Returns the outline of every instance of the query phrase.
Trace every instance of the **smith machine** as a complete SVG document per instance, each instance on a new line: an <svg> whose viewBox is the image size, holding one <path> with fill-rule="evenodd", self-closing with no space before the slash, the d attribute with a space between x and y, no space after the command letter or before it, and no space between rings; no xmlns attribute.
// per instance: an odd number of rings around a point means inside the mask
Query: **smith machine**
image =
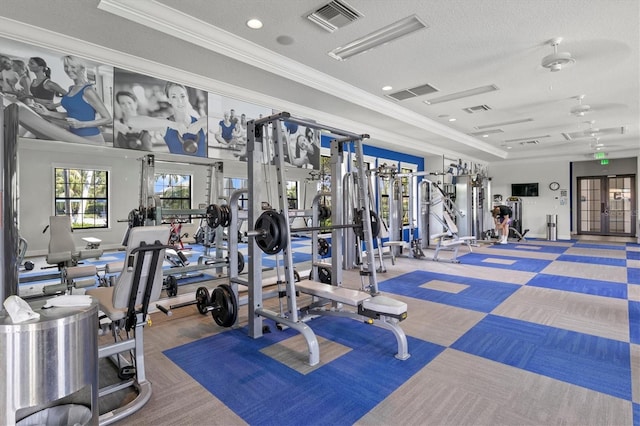
<svg viewBox="0 0 640 426"><path fill-rule="evenodd" d="M225 256L229 246L225 244L224 228L229 228L228 235L237 234L237 228L231 227L231 208L223 196L223 170L222 163L218 162L212 164L190 163L196 166L206 167L207 174L206 197L207 202L196 209L174 209L163 207L154 192L156 158L152 155L147 155L141 158L141 164L140 207L131 211L128 216L129 229L138 226L160 225L164 222L171 221L180 221L190 219L200 219L200 228L204 234L203 243L204 251L195 264L188 262L186 257L179 249L175 251L168 250L167 259L175 266L163 271L165 286L168 296L176 296L178 287L177 280L196 275L204 270L215 269L217 274L221 276L223 267L229 267L229 255ZM241 252L236 256L237 268L241 273L244 268L245 262ZM180 236L173 233L170 238L171 242L179 241ZM215 200L220 204L214 204Z"/></svg>
<svg viewBox="0 0 640 426"><path fill-rule="evenodd" d="M358 173L357 193L359 208L355 215L361 217L357 224L345 224L343 220L342 203L332 202L330 227L307 227L306 231L331 231L332 240L331 273L331 284L307 280L296 282L294 272L291 245L291 232L287 199L284 156L284 149L281 136L281 122L287 121L318 130L325 130L338 137L331 141L331 200L342 200L344 195L342 185L345 145L353 144L357 170L364 171L362 141L368 135L359 135L293 117L287 112L274 115L249 122L247 145L250 207L248 220L255 228L245 233L249 238L249 257L250 261L248 286L249 324L249 335L253 338L263 337L263 319L270 319L280 326L292 328L303 335L309 348L309 364L313 366L319 363L319 348L317 338L306 322L318 315L328 315L352 318L390 330L396 338L398 349L396 358L404 360L409 357L406 335L398 324L407 316L407 304L379 294L374 259L371 213L365 173ZM280 313L264 308L263 301L262 252L269 254L283 253L287 307ZM352 232L356 226L360 229L366 249L360 267L361 286L359 290L342 287L342 243L345 232ZM268 146L267 130L273 123L274 161L277 177L278 207L272 209L268 203L262 203L266 196L263 182L263 153ZM312 295L312 303L304 307L297 307L296 292ZM344 309L343 305L352 306L350 310Z"/></svg>

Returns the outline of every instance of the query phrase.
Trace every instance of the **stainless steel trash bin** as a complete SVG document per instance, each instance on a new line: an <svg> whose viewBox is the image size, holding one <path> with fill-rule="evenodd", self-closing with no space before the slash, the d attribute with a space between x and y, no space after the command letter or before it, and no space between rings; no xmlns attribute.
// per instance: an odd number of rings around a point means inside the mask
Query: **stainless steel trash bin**
<svg viewBox="0 0 640 426"><path fill-rule="evenodd" d="M557 215L549 214L546 216L547 230L547 240L552 241L556 241L557 239Z"/></svg>
<svg viewBox="0 0 640 426"><path fill-rule="evenodd" d="M85 406L76 404L67 404L63 405L57 405L35 413L17 422L15 426L38 426L42 425L53 426L82 425L86 425L90 423L92 419L92 413L91 409Z"/></svg>
<svg viewBox="0 0 640 426"><path fill-rule="evenodd" d="M31 303L32 310L40 313L40 319L14 324L9 316L0 316L0 423L13 425L23 418L43 409L50 408L65 397L71 398L79 392L85 393L90 400L91 410L90 424L97 426L99 421L98 396L98 346L97 342L98 316L98 304L95 299L89 307L60 307L43 309L44 300ZM52 414L60 410L64 412L65 408L48 410L46 414Z"/></svg>

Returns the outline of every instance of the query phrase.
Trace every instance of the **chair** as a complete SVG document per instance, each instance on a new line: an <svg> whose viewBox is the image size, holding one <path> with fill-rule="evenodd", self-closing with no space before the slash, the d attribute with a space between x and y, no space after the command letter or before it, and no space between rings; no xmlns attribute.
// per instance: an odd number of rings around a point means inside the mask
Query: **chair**
<svg viewBox="0 0 640 426"><path fill-rule="evenodd" d="M49 221L49 227L50 237L46 262L51 265L57 265L59 269L76 266L80 260L90 258L98 258L103 254L103 250L98 248L89 248L82 250L77 250L72 235L73 229L71 223L71 217L66 215L61 216L50 216Z"/></svg>
<svg viewBox="0 0 640 426"><path fill-rule="evenodd" d="M466 245L472 252L471 244L476 242L476 236L459 236L457 226L447 211L442 211L445 231L441 233L432 235L429 237L433 240L437 240L436 247L433 260L438 260L438 255L441 250L450 250L454 252L451 262L457 263L458 248L462 245Z"/></svg>
<svg viewBox="0 0 640 426"><path fill-rule="evenodd" d="M138 392L137 397L125 405L100 416L100 425L107 425L131 414L143 407L151 396L151 386L146 377L144 363L143 328L146 323L149 304L159 298L162 288L163 280L162 267L166 249L172 247L166 244L169 238L170 230L168 226L145 226L131 228L129 235L123 267L113 286L96 288L85 292L98 299L101 311L111 320L114 343L99 347L99 358L109 358L119 367L118 376L123 382L100 388L100 397L133 386ZM121 336L124 328L125 338ZM128 357L122 354L131 353Z"/></svg>

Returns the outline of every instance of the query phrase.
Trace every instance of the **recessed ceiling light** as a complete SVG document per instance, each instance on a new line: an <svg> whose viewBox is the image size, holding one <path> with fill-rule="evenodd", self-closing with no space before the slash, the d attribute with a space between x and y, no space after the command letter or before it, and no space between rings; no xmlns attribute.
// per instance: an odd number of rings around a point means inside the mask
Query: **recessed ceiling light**
<svg viewBox="0 0 640 426"><path fill-rule="evenodd" d="M259 29L263 27L263 23L258 19L254 18L250 19L246 22L246 24L247 26L252 29Z"/></svg>
<svg viewBox="0 0 640 426"><path fill-rule="evenodd" d="M393 87L391 86L386 86L382 87L382 90L385 91L389 91L393 89Z"/></svg>
<svg viewBox="0 0 640 426"><path fill-rule="evenodd" d="M490 136L487 134L483 134L482 136L483 138L487 138Z"/></svg>
<svg viewBox="0 0 640 426"><path fill-rule="evenodd" d="M457 120L456 118L449 118L448 120L449 122L453 122Z"/></svg>

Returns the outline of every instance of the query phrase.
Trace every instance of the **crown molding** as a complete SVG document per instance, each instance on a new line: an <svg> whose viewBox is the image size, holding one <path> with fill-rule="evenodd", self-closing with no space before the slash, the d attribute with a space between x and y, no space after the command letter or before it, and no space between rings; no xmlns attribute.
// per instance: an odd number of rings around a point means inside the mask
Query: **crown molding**
<svg viewBox="0 0 640 426"><path fill-rule="evenodd" d="M284 56L264 48L201 20L153 0L100 0L97 8L131 21L171 35L188 42L272 73L374 111L383 111L390 117L434 134L457 142L500 158L507 158L508 152L402 107L395 103L371 94Z"/></svg>

